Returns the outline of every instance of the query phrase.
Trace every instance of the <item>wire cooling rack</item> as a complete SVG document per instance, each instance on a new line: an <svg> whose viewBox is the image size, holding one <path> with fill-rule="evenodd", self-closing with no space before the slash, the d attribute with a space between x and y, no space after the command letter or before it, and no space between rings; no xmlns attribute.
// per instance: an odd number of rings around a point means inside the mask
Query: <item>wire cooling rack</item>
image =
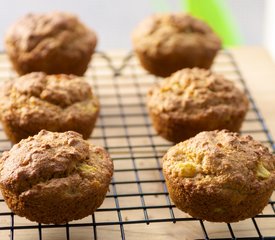
<svg viewBox="0 0 275 240"><path fill-rule="evenodd" d="M114 162L115 169L109 192L102 206L91 216L62 225L47 225L34 223L15 215L8 209L1 195L0 197L0 239L23 240L21 239L57 240L61 239L72 240L103 239L154 239L210 239L275 239L275 193L263 213L253 218L234 224L212 223L195 219L177 209L170 200L162 173L161 164L161 159L171 144L157 135L152 127L146 111L146 93L149 87L158 79L141 69L135 57L131 54L105 54L100 52L95 54L92 63L86 74L86 78L91 84L101 103L101 112L91 139L93 143L102 145L109 151ZM242 133L251 135L274 151L274 144L262 117L230 52L222 51L216 59L213 70L224 75L233 81L246 92L250 100L250 108L242 129ZM0 54L0 82L15 76L5 54ZM12 146L0 128L0 151L7 150Z"/></svg>

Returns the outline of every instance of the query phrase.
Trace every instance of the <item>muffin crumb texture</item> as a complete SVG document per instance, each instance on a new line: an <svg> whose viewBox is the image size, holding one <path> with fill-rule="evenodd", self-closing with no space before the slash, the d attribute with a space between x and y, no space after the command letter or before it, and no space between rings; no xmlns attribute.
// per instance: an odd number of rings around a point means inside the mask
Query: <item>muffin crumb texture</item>
<svg viewBox="0 0 275 240"><path fill-rule="evenodd" d="M174 142L179 142L194 136L201 131L219 130L226 129L237 133L240 129L248 108L248 100L244 93L240 90L230 81L226 79L221 75L216 74L208 70L194 68L192 69L185 69L178 71L167 78L157 83L148 91L147 98L147 105L153 125L158 133L167 140Z"/></svg>
<svg viewBox="0 0 275 240"><path fill-rule="evenodd" d="M9 152L4 152L1 159L0 170L0 185L2 193L7 204L15 213L30 220L45 224L52 223L58 224L82 218L91 214L101 205L105 197L113 172L113 164L107 152L101 147L93 145L82 139L80 134L71 131L63 133L54 133L42 130L39 134L21 141L17 144L13 146Z"/></svg>
<svg viewBox="0 0 275 240"><path fill-rule="evenodd" d="M2 124L6 133L11 140L16 143L23 139L38 133L40 130L45 129L51 131L62 132L72 130L81 133L84 138L88 138L93 130L99 111L99 104L98 99L94 96L90 85L82 78L72 75L58 74L60 75L47 75L41 72L37 72L28 74L5 83L1 90L0 109L0 113Z"/></svg>
<svg viewBox="0 0 275 240"><path fill-rule="evenodd" d="M134 31L132 35L132 39L134 50L142 66L151 73L162 77L166 77L183 68L190 68L195 67L206 68L210 67L218 51L221 47L221 42L219 38L206 23L190 15L183 13L164 13L153 15L142 21Z"/></svg>
<svg viewBox="0 0 275 240"><path fill-rule="evenodd" d="M75 15L63 12L49 12L51 13L38 14L30 13L20 19L10 27L6 35L5 42L6 50L13 65L18 74L23 75L31 72L42 71L48 74L57 74L61 73L68 74L83 75L86 70L97 43L96 34L85 26Z"/></svg>
<svg viewBox="0 0 275 240"><path fill-rule="evenodd" d="M163 159L163 170L170 196L173 201L178 208L194 217L215 222L235 222L249 218L261 213L264 208L267 204L275 186L275 158L266 147L249 136L240 136L239 134L230 132L226 130L219 131L201 132L194 137L180 143L169 149Z"/></svg>

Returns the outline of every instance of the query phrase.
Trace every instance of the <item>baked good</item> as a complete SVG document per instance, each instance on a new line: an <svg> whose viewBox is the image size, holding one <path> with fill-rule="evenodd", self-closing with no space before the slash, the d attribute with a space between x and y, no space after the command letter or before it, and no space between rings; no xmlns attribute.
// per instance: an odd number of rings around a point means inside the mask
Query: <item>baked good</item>
<svg viewBox="0 0 275 240"><path fill-rule="evenodd" d="M205 68L210 68L211 65L218 51L221 47L221 42L219 38L206 23L187 14L183 13L159 13L149 17L142 21L134 31L132 36L133 48L141 64L146 70L155 75L163 77L166 77L183 68L190 68L194 67Z"/></svg>
<svg viewBox="0 0 275 240"><path fill-rule="evenodd" d="M93 94L90 85L82 78L72 75L47 75L41 72L31 73L7 82L5 84L0 91L0 118L4 129L8 137L15 143L29 136L36 134L43 129L60 132L71 130L81 133L85 139L89 137L94 127L99 111L99 103L97 99Z"/></svg>
<svg viewBox="0 0 275 240"><path fill-rule="evenodd" d="M275 158L264 145L254 140L251 136L241 136L237 133L233 133L225 130L220 131L216 131L202 132L193 137L170 148L163 158L163 171L170 196L177 207L181 210L188 213L193 217L216 222L235 222L249 218L261 213L263 209L267 204L270 197L275 187Z"/></svg>
<svg viewBox="0 0 275 240"><path fill-rule="evenodd" d="M221 129L227 129L236 133L240 129L248 108L248 101L244 93L235 87L233 83L222 76L203 69L194 68L180 70L169 77L158 83L149 90L147 101L148 110L154 126L157 132L166 139L173 142L179 142L193 136L202 131Z"/></svg>
<svg viewBox="0 0 275 240"><path fill-rule="evenodd" d="M58 224L85 217L93 213L102 203L105 197L113 172L113 164L107 152L101 147L93 145L82 139L81 135L72 131L61 133L53 133L42 129L39 134L21 141L17 144L13 146L9 152L4 152L0 162L0 187L5 200L7 204L11 209L15 213L28 219L34 221L47 224L52 223Z"/></svg>
<svg viewBox="0 0 275 240"><path fill-rule="evenodd" d="M86 70L97 43L96 35L92 30L87 28L75 15L63 12L49 12L51 13L37 14L31 13L26 15L20 19L13 25L9 29L6 35L5 42L6 50L15 70L21 75L32 72L42 71L48 74L57 74L61 73L68 74L83 75Z"/></svg>

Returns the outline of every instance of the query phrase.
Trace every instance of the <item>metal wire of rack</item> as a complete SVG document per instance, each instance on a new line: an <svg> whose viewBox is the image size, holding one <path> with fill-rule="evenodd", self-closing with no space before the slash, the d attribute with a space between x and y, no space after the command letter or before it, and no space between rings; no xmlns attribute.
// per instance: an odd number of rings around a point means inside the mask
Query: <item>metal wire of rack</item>
<svg viewBox="0 0 275 240"><path fill-rule="evenodd" d="M151 229L145 226L151 223L164 223L163 228L170 228L172 233L173 229L180 229L182 236L188 237L191 232L195 239L275 239L275 193L271 198L268 205L261 214L241 222L232 224L216 223L211 223L193 218L177 209L170 200L162 173L161 158L171 144L157 135L152 127L146 111L146 93L149 87L159 79L146 73L139 65L134 55L117 53L109 55L99 52L94 55L92 63L86 74L86 78L91 84L101 103L101 112L91 139L93 143L103 145L109 152L114 162L115 169L113 179L110 185L110 190L103 204L93 215L80 220L61 225L47 225L34 223L13 214L8 208L0 194L0 239L18 240L23 239L37 239L41 240L50 239L84 240L89 239L101 239L107 236L111 239L137 239L151 237ZM232 55L227 51L222 51L217 58L213 67L213 71L221 73L233 81L246 92L250 101L250 108L242 129L242 133L251 135L274 151L275 146L271 136L265 124L264 120L251 95ZM15 76L5 54L1 53L0 58L0 82ZM0 152L10 149L11 145L0 127ZM135 235L135 229L139 229L139 235ZM170 226L169 222L178 224Z"/></svg>

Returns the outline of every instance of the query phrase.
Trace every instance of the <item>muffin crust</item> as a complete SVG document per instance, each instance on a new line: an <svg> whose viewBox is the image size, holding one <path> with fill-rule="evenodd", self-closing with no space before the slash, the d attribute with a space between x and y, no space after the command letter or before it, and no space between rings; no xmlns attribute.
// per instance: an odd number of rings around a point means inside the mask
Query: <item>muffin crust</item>
<svg viewBox="0 0 275 240"><path fill-rule="evenodd" d="M166 139L173 142L179 142L194 136L198 133L205 130L226 129L236 132L240 130L243 121L248 108L248 101L246 97L231 81L227 80L222 76L203 69L194 68L180 70L169 77L158 83L149 90L147 98L147 105L154 127L159 134Z"/></svg>
<svg viewBox="0 0 275 240"><path fill-rule="evenodd" d="M170 75L174 72L183 68L192 67L209 68L211 65L216 54L221 47L221 43L219 39L208 25L200 20L184 13L156 14L149 17L142 21L134 31L132 37L133 46L142 66L151 73L159 76L166 77Z"/></svg>
<svg viewBox="0 0 275 240"><path fill-rule="evenodd" d="M218 131L202 132L195 136L170 148L163 158L163 171L171 198L177 207L194 217L216 222L236 222L256 215L260 213L266 205L275 187L275 158L269 151L269 150L250 136L244 136L224 130Z"/></svg>
<svg viewBox="0 0 275 240"><path fill-rule="evenodd" d="M95 146L82 139L80 134L71 131L63 133L54 133L42 130L39 134L24 140L13 146L9 152L4 152L1 159L0 170L0 184L1 190L7 204L16 214L27 218L32 221L43 223L64 223L73 220L82 218L94 212L102 203L105 197L113 172L113 164L107 152L101 147Z"/></svg>
<svg viewBox="0 0 275 240"><path fill-rule="evenodd" d="M50 12L52 13L38 14L28 14L20 19L13 25L11 26L6 35L5 41L6 49L15 70L21 75L32 72L38 71L42 71L48 74L56 74L60 73L80 75L84 74L95 48L97 41L95 33L89 29L74 15L62 12Z"/></svg>
<svg viewBox="0 0 275 240"><path fill-rule="evenodd" d="M61 132L72 130L76 131L82 134L84 138L88 138L94 127L99 111L99 104L97 98L93 95L91 87L84 79L71 75L47 75L41 72L31 73L7 82L2 88L0 101L1 117L2 124L6 133L13 143L33 135L44 129Z"/></svg>

